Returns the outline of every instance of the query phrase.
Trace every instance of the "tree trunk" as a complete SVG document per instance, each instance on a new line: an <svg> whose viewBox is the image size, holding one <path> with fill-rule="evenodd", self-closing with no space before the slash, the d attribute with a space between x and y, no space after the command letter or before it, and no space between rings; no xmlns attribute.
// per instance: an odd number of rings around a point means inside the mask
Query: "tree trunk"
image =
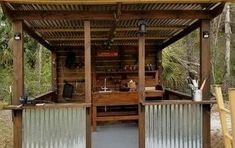
<svg viewBox="0 0 235 148"><path fill-rule="evenodd" d="M212 66L212 78L213 82L211 83L216 84L216 71L215 73L216 69L217 61L216 56L217 58L217 52L216 54L218 47L218 39L219 33L222 17L222 15L218 15L220 16L216 18L212 21L212 28L211 26L212 30L211 28L212 32L211 30L212 34L211 36L212 38L212 56L211 60Z"/></svg>
<svg viewBox="0 0 235 148"><path fill-rule="evenodd" d="M42 60L43 56L43 46L41 45L39 45L39 49L38 60L38 81L39 87L38 85L39 89L41 87L41 83L42 69L42 64L43 58Z"/></svg>
<svg viewBox="0 0 235 148"><path fill-rule="evenodd" d="M188 64L188 69L189 67L188 73L190 73L190 71L191 67L192 69L191 64L193 61L192 62L193 48L192 37L190 33L186 38L187 52L187 59L189 63Z"/></svg>
<svg viewBox="0 0 235 148"><path fill-rule="evenodd" d="M230 22L231 24L230 15L230 6L229 3L226 7L225 23L225 38L226 42L225 55L225 66L224 77L225 83L230 77L230 59L231 47L230 43L231 45L230 41L231 43L231 26Z"/></svg>

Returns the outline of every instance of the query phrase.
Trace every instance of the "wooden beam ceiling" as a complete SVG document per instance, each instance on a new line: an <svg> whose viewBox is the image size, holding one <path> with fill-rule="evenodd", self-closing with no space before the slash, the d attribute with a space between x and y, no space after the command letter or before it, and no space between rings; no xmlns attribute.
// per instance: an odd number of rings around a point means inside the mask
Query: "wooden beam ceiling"
<svg viewBox="0 0 235 148"><path fill-rule="evenodd" d="M111 20L115 21L114 13L112 11L98 12L89 12L81 11L83 12L73 11L16 11L12 11L11 17L14 19L23 20ZM214 11L192 10L154 10L150 11L122 11L122 13L119 17L119 20L129 20L148 19L209 19L213 18L213 15Z"/></svg>
<svg viewBox="0 0 235 148"><path fill-rule="evenodd" d="M79 38L73 37L71 38L66 37L62 38L45 38L45 40L50 41L82 41L85 39L83 38ZM116 37L114 38L112 39L114 40L138 40L138 37ZM146 40L164 40L169 38L171 37L146 37ZM108 40L108 36L107 38L103 37L99 37L101 38L91 38L92 41L103 41Z"/></svg>
<svg viewBox="0 0 235 148"><path fill-rule="evenodd" d="M41 28L39 29L34 29L35 31L43 33L44 32L83 32L85 31L81 28L75 29L77 28L63 28L65 29L61 28ZM183 29L187 27L185 26L159 26L157 27L147 27L147 30L150 31L167 30L174 30ZM116 31L124 32L127 31L138 31L138 28L136 27L127 27L123 28L117 28ZM111 30L108 28L91 28L91 32L107 32Z"/></svg>
<svg viewBox="0 0 235 148"><path fill-rule="evenodd" d="M37 41L45 47L50 50L54 50L50 47L52 46L41 37L37 34L29 27L25 24L23 24L23 28L25 32Z"/></svg>
<svg viewBox="0 0 235 148"><path fill-rule="evenodd" d="M2 0L0 1L13 3L26 4L115 4L119 2L121 3L128 4L145 3L210 3L227 2L233 2L233 0Z"/></svg>
<svg viewBox="0 0 235 148"><path fill-rule="evenodd" d="M157 48L162 50L163 49L175 42L187 35L196 29L199 28L200 24L201 24L201 20L199 20L197 21L188 27L186 28L182 31L175 35L171 38L165 42L163 43L159 46ZM221 14L221 13L223 10L225 3L222 3L218 5L214 10L213 16L215 17L220 14Z"/></svg>
<svg viewBox="0 0 235 148"><path fill-rule="evenodd" d="M187 28L180 32L176 35L171 38L167 41L163 43L159 46L156 48L159 49L161 50L175 42L183 37L187 35L196 29L200 26L200 22L202 21L198 20L200 21L197 21Z"/></svg>

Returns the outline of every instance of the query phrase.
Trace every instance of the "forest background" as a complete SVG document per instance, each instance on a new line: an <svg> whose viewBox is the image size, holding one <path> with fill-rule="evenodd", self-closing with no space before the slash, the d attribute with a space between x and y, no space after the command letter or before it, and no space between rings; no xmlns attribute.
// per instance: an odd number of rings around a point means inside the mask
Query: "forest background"
<svg viewBox="0 0 235 148"><path fill-rule="evenodd" d="M227 4L222 14L216 18L211 23L211 30L210 34L211 44L211 61L212 65L211 78L211 84L222 84L224 91L229 87L235 87L235 3L231 4ZM199 42L199 30L196 30L177 42L163 50L162 58L163 72L163 79L164 87L168 87L172 89L186 92L190 91L185 80L190 71L198 75L200 67L199 60L200 45ZM33 96L51 90L51 55L50 51L46 49L28 36L26 34L24 38L25 62L25 95ZM8 103L12 96L12 86L13 54L12 49L12 29L11 22L6 17L0 8L0 99Z"/></svg>

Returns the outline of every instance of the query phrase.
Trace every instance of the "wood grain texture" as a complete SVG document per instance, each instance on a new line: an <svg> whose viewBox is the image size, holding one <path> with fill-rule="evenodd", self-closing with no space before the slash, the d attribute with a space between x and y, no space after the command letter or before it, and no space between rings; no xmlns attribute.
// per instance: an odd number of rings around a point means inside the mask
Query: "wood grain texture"
<svg viewBox="0 0 235 148"><path fill-rule="evenodd" d="M138 88L139 92L139 101L142 102L140 101L144 100L144 96L145 82L145 37L144 35L140 35L139 38L139 46L138 53L139 73L138 72L139 82L138 80L139 84L138 83L139 90Z"/></svg>
<svg viewBox="0 0 235 148"><path fill-rule="evenodd" d="M209 100L210 98L210 73L211 69L210 58L210 38L203 38L203 32L206 31L210 31L210 20L202 20L200 26L200 83L202 83L204 79L207 79L207 81L202 92L202 96L203 100ZM210 128L211 128L210 123L210 112L211 110L210 105L204 105L203 108L203 147L205 148L209 148L211 147Z"/></svg>
<svg viewBox="0 0 235 148"><path fill-rule="evenodd" d="M19 105L20 103L19 99L24 95L24 51L23 46L24 48L23 38L24 34L23 33L23 22L21 21L14 21L13 24L13 31L14 33L18 33L21 35L21 39L19 40L14 40L13 38L13 96L11 104L15 105ZM20 110L15 110L17 111L13 111L13 144L14 148L21 148L22 146L22 111Z"/></svg>
<svg viewBox="0 0 235 148"><path fill-rule="evenodd" d="M22 110L15 110L11 113L13 113L13 147L16 148L22 148Z"/></svg>
<svg viewBox="0 0 235 148"><path fill-rule="evenodd" d="M231 107L230 111L231 109L231 113L232 125L232 136L233 138L232 143L234 148L235 146L235 89L229 89L228 93L229 95L230 109Z"/></svg>
<svg viewBox="0 0 235 148"><path fill-rule="evenodd" d="M138 93L136 92L114 92L110 93L97 93L93 94L93 105L97 106L114 105L131 105L138 104L139 100L138 99Z"/></svg>
<svg viewBox="0 0 235 148"><path fill-rule="evenodd" d="M84 21L84 35L85 41L84 39L85 61L85 102L91 102L91 82L92 84L91 77L91 39L90 22L88 21Z"/></svg>
<svg viewBox="0 0 235 148"><path fill-rule="evenodd" d="M23 45L24 47L23 38L24 34L23 33L23 22L21 21L14 21L13 24L13 31L14 33L18 33L21 35L21 39L19 40L13 40L13 95L12 104L16 105L19 104L20 104L19 99L21 97L24 95L24 52Z"/></svg>
<svg viewBox="0 0 235 148"><path fill-rule="evenodd" d="M138 112L133 111L129 112L128 110L121 112L120 111L114 112L108 113L110 112L104 113L101 112L97 113L97 107L102 106L109 106L107 107L114 106L118 106L137 105L139 104L138 93L136 92L112 92L110 93L93 93L92 112L93 131L97 130L96 129L96 126L98 121L111 121L130 120L138 120L139 116L138 117Z"/></svg>
<svg viewBox="0 0 235 148"><path fill-rule="evenodd" d="M92 148L92 138L91 133L92 135L91 126L91 117L92 119L91 112L91 107L89 107L88 109L87 107L86 120L86 148Z"/></svg>
<svg viewBox="0 0 235 148"><path fill-rule="evenodd" d="M145 107L140 104L139 105L139 124L138 122L139 126L138 124L139 128L138 126L139 130L139 148L145 148Z"/></svg>
<svg viewBox="0 0 235 148"><path fill-rule="evenodd" d="M51 71L52 73L51 78L52 84L52 88L55 93L55 97L57 98L58 90L58 79L57 75L58 77L57 70L57 56L56 52L51 52Z"/></svg>

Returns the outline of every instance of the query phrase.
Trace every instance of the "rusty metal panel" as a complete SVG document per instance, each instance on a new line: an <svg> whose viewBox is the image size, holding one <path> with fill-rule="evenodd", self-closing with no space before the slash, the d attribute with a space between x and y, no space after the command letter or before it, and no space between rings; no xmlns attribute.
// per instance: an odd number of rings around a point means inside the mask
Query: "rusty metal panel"
<svg viewBox="0 0 235 148"><path fill-rule="evenodd" d="M86 109L87 108L83 107L78 108L47 108L23 109L23 138L22 147L25 148L86 148Z"/></svg>
<svg viewBox="0 0 235 148"><path fill-rule="evenodd" d="M145 111L145 144L146 148L202 148L202 105L198 104L169 104L165 105L147 105Z"/></svg>

